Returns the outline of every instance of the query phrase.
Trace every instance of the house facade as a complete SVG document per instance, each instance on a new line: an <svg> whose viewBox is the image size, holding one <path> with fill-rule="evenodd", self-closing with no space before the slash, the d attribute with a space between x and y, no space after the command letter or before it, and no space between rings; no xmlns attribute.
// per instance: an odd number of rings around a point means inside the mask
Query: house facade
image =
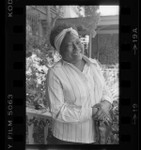
<svg viewBox="0 0 141 150"><path fill-rule="evenodd" d="M35 6L31 5L33 6L27 6L26 9L26 25L30 28L28 33L27 34L31 33L34 37L35 36L39 38L44 38L50 30L54 25L55 22L57 18L62 18L77 17L77 15L73 6L58 6L54 5L46 6Z"/></svg>
<svg viewBox="0 0 141 150"><path fill-rule="evenodd" d="M93 38L92 39L92 45L91 51L92 49L91 56L92 58L96 58L97 59L103 64L117 64L119 60L118 61L119 57L119 19L118 15L114 15L116 16L101 16L100 20L96 29L96 33L97 33L95 37Z"/></svg>

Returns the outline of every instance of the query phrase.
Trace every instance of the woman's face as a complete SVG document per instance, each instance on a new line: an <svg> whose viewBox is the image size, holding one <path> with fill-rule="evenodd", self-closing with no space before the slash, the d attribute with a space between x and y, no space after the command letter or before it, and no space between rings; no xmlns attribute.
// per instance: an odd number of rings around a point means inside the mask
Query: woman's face
<svg viewBox="0 0 141 150"><path fill-rule="evenodd" d="M80 40L79 37L78 37L75 35L71 33L67 33L63 41L62 42L60 49L60 52L62 56L63 60L67 61L71 63L71 62L75 62L82 59L83 47L83 45L82 45Z"/></svg>

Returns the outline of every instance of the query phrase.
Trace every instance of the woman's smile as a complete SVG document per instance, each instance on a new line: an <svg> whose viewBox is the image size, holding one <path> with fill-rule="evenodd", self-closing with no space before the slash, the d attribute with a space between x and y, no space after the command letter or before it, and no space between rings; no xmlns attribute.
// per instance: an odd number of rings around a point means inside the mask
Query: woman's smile
<svg viewBox="0 0 141 150"><path fill-rule="evenodd" d="M74 55L80 55L81 54L81 50L76 50L78 51L74 51L73 54Z"/></svg>

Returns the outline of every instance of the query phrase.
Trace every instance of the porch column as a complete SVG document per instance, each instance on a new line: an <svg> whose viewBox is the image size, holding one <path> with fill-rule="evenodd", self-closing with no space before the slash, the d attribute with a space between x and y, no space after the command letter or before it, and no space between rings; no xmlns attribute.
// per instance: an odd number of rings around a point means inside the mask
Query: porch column
<svg viewBox="0 0 141 150"><path fill-rule="evenodd" d="M92 47L92 34L90 32L89 37L89 50L88 55L91 59L91 55L92 49L91 51Z"/></svg>
<svg viewBox="0 0 141 150"><path fill-rule="evenodd" d="M96 34L96 32L93 28L91 31L90 29L89 40L89 57L92 58L92 51L93 53L92 48L92 39L95 38Z"/></svg>

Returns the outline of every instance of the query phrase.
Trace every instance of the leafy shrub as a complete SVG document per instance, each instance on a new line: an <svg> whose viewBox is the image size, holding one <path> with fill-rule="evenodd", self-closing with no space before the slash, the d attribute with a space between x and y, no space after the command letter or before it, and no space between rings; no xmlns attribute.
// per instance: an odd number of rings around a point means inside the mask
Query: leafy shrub
<svg viewBox="0 0 141 150"><path fill-rule="evenodd" d="M39 108L39 106L42 107L48 106L47 100L45 98L45 88L46 76L49 68L54 65L54 63L58 61L60 58L57 52L51 51L47 54L44 56L42 52L40 50L36 49L34 49L34 51L30 57L26 58L26 99L27 105L28 107Z"/></svg>

